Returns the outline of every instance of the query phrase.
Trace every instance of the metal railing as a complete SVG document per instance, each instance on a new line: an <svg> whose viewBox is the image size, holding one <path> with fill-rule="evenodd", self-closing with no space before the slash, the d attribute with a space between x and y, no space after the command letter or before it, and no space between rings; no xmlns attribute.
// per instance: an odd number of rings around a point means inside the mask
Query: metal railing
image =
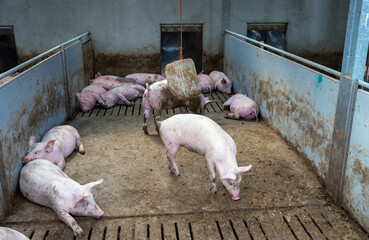
<svg viewBox="0 0 369 240"><path fill-rule="evenodd" d="M88 32L85 33L80 35L61 44L49 50L44 52L33 58L29 60L1 74L0 75L0 79L4 78L5 77L16 72L21 69L30 65L41 59L51 53L58 51L62 51L66 46L67 45L72 43L78 40L81 41L82 43L83 44L89 41L90 39L90 33ZM82 42L82 39L82 38L87 37L87 39L86 40Z"/></svg>
<svg viewBox="0 0 369 240"><path fill-rule="evenodd" d="M332 69L319 64L306 59L290 53L280 49L276 48L264 43L255 40L250 38L228 30L225 30L225 34L226 33L237 38L251 42L260 46L262 46L269 49L282 54L291 58L298 61L311 66L318 69L331 74L337 77L341 77L341 72Z"/></svg>

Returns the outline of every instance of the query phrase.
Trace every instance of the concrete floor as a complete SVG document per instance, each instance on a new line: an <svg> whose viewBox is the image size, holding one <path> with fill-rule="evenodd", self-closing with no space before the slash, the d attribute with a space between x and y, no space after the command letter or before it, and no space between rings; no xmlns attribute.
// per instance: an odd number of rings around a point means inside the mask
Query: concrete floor
<svg viewBox="0 0 369 240"><path fill-rule="evenodd" d="M305 164L304 159L287 145L282 138L263 122L229 120L224 118L225 113L219 108L228 96L217 94L211 94L218 101L210 106L206 115L214 120L234 138L238 148L238 166L253 164L252 170L244 175L241 186L240 200L234 202L218 178L218 194L212 195L210 191L210 181L205 158L182 148L177 155L177 163L182 176L176 177L168 170L165 148L156 132L151 118L149 126L150 135L145 135L142 130L143 117L140 108L141 100L137 100L134 107L118 106L108 111L98 108L87 114L78 113L75 119L67 123L77 128L82 138L86 151L85 155L74 153L68 158L65 173L73 179L82 184L103 178L104 182L92 191L96 202L105 213L100 220L84 217L76 217L77 221L84 230L86 239L254 239L367 239L368 235L345 211L331 204L324 189L311 169ZM11 227L25 233L33 239L73 239L73 233L67 226L58 220L54 211L28 201L18 193L14 200L12 213L0 225ZM163 114L162 119L173 115L173 110Z"/></svg>

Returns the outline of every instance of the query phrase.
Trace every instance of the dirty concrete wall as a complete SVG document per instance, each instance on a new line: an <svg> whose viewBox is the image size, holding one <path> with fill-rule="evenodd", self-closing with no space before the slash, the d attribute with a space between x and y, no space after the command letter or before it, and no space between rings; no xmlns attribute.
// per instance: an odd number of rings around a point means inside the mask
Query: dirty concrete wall
<svg viewBox="0 0 369 240"><path fill-rule="evenodd" d="M25 71L10 81L0 87L0 100L2 107L0 109L0 135L1 157L0 161L2 166L1 170L2 180L2 189L5 201L0 203L5 211L9 211L11 199L16 190L20 170L22 166L21 159L26 153L30 136L35 135L38 142L44 133L51 128L59 124L65 120L66 116L64 84L62 68L62 59L61 54L57 54L41 62L30 69Z"/></svg>
<svg viewBox="0 0 369 240"><path fill-rule="evenodd" d="M355 108L349 151L347 162L345 179L344 180L343 199L343 204L366 230L369 231L369 143L368 139L369 133L369 110L368 106L369 98L369 93L361 90L358 90Z"/></svg>
<svg viewBox="0 0 369 240"><path fill-rule="evenodd" d="M230 0L229 29L245 36L247 32L247 23L264 22L268 22L287 23L287 34L286 32L287 51L309 59L340 71L342 60L349 5L350 0L306 0L302 1L290 0L281 0L277 1L269 0L248 1L240 0Z"/></svg>
<svg viewBox="0 0 369 240"><path fill-rule="evenodd" d="M339 84L336 80L264 50L228 35L225 35L225 72L234 83L235 91L241 90L255 100L260 108L260 114L274 130L278 132L300 152L310 160L312 165L317 169L319 176L325 179L328 169L331 141L335 116L336 104Z"/></svg>
<svg viewBox="0 0 369 240"><path fill-rule="evenodd" d="M0 0L0 25L13 25L19 58L23 61L36 54L46 50L62 42L86 31L90 31L93 41L96 70L109 74L124 75L133 72L160 72L160 24L179 23L179 1L155 0L96 1L82 0L78 1L70 0L61 1L35 0L26 1L20 0L7 1ZM183 2L183 23L198 23L203 24L203 65L208 66L209 70L220 67L221 37L222 31L222 0L188 0Z"/></svg>

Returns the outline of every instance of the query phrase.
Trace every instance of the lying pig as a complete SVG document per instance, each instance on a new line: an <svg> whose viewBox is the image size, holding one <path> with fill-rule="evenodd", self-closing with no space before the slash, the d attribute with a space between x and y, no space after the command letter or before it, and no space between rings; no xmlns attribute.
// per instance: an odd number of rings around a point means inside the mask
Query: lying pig
<svg viewBox="0 0 369 240"><path fill-rule="evenodd" d="M4 227L0 227L0 239L3 240L28 240L30 239L21 233L12 229Z"/></svg>
<svg viewBox="0 0 369 240"><path fill-rule="evenodd" d="M145 92L143 97L144 117L143 131L148 134L147 126L152 108L155 116L154 120L156 127L157 132L158 128L157 122L160 118L163 109L172 109L180 106L180 113L186 113L186 107L188 107L191 112L204 115L205 111L205 107L207 104L215 102L215 100L208 101L210 99L204 97L201 93L196 97L190 100L180 101L175 101L172 96L169 90L167 80L164 80L154 83L150 86L147 86L147 90Z"/></svg>
<svg viewBox="0 0 369 240"><path fill-rule="evenodd" d="M124 78L116 76L110 75L102 75L99 71L96 75L95 73L95 79L101 79L112 80L120 82L130 82L134 84L136 84L136 81L132 78Z"/></svg>
<svg viewBox="0 0 369 240"><path fill-rule="evenodd" d="M19 74L19 72L15 72L14 74L11 74L1 79L0 80L0 84L1 86L4 82L5 83L13 78Z"/></svg>
<svg viewBox="0 0 369 240"><path fill-rule="evenodd" d="M107 108L111 108L112 107L116 104L124 104L131 105L130 101L135 99L138 97L142 97L145 90L145 88L140 85L124 85L110 90L105 93L105 94L101 95L101 97L103 101L103 106Z"/></svg>
<svg viewBox="0 0 369 240"><path fill-rule="evenodd" d="M83 112L87 112L93 108L97 103L102 104L103 102L101 98L102 94L106 93L106 89L101 86L97 84L91 84L82 89L83 90L79 93L75 93L78 101L78 106Z"/></svg>
<svg viewBox="0 0 369 240"><path fill-rule="evenodd" d="M211 93L213 90L214 86L214 82L207 74L203 74L203 70L202 72L198 74L199 86L200 84L201 89L201 93Z"/></svg>
<svg viewBox="0 0 369 240"><path fill-rule="evenodd" d="M241 94L240 90L238 93L234 95L230 98L223 104L223 108L230 111L232 113L228 113L225 117L227 118L234 119L245 119L247 120L256 118L256 121L258 121L258 116L259 110L257 104L251 99L245 95Z"/></svg>
<svg viewBox="0 0 369 240"><path fill-rule="evenodd" d="M180 114L171 117L159 123L159 130L160 136L166 147L166 151L168 160L169 168L173 174L179 176L179 171L175 160L178 149L182 146L191 151L197 153L206 157L208 167L212 184L212 192L217 193L216 180L216 169L223 184L231 195L233 200L239 200L240 183L242 178L242 173L250 170L252 165L245 167L238 167L236 159L237 149L235 142L219 125L209 118L204 116L192 114Z"/></svg>
<svg viewBox="0 0 369 240"><path fill-rule="evenodd" d="M41 158L46 159L58 166L62 169L65 167L65 158L69 156L75 149L78 149L79 153L84 154L85 152L84 148L82 144L80 136L77 130L73 127L69 125L61 125L53 128L46 133L40 142L35 143L35 136L31 136L29 143L29 147L26 156L22 158L22 162L26 164L33 160Z"/></svg>
<svg viewBox="0 0 369 240"><path fill-rule="evenodd" d="M134 80L133 79L133 83L131 82L122 82L115 80L108 79L102 78L99 77L99 78L89 80L89 83L92 85L98 85L102 87L106 90L108 91L114 88L122 86L127 84L134 84Z"/></svg>
<svg viewBox="0 0 369 240"><path fill-rule="evenodd" d="M146 83L148 83L150 85L155 82L160 81L165 79L164 77L158 74L144 73L133 73L135 74L130 74L124 77L127 78L132 78L137 82L135 83L141 85L144 87L146 87Z"/></svg>
<svg viewBox="0 0 369 240"><path fill-rule="evenodd" d="M36 203L53 209L61 220L71 228L76 236L82 237L83 231L81 228L70 214L78 216L90 216L100 218L104 213L95 202L91 190L95 186L102 183L103 179L83 185L81 185L67 176L62 170L47 160L43 159L38 159L29 163L22 168L19 181L20 189L23 195L29 200Z"/></svg>
<svg viewBox="0 0 369 240"><path fill-rule="evenodd" d="M233 83L223 72L217 71L212 71L209 75L209 77L213 80L214 84L216 90L229 94L231 93L231 90Z"/></svg>

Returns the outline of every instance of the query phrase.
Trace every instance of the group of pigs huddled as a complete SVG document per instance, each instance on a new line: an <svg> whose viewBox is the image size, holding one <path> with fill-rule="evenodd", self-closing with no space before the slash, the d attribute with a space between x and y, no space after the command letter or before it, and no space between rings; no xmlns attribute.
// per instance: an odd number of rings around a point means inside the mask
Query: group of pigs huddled
<svg viewBox="0 0 369 240"><path fill-rule="evenodd" d="M88 111L97 103L109 108L117 103L122 104L129 104L131 100L137 97L143 97L144 119L143 131L148 134L147 124L150 112L154 110L156 128L166 148L166 152L169 168L174 175L179 176L179 170L175 160L178 151L181 146L201 155L205 155L212 185L211 192L216 194L216 170L218 173L221 181L231 195L233 200L239 200L240 185L242 174L250 170L252 166L238 167L236 158L237 148L233 139L214 121L204 115L205 104L216 102L205 97L201 93L196 97L183 101L176 101L168 89L168 83L162 75L138 73L121 78L114 76L98 74L77 96L82 111ZM91 192L92 188L101 183L103 179L83 185L70 178L62 171L65 166L65 159L75 150L84 155L85 151L79 133L73 126L63 125L52 128L44 135L40 142L36 142L35 136L30 137L28 150L22 161L25 165L21 171L19 182L21 192L30 201L52 208L60 219L70 227L76 236L81 236L83 231L71 215L101 217L104 213L95 202ZM239 92L227 100L222 106L226 109L230 108L231 112L225 118L246 119L257 118L258 112L257 105L250 99ZM208 93L215 89L222 92L231 93L232 83L223 72L214 71L207 75L201 72L198 76L202 92ZM160 122L160 116L163 109L169 109L180 107L182 113L186 113L186 106L193 114L178 114ZM17 234L9 230L7 234Z"/></svg>

